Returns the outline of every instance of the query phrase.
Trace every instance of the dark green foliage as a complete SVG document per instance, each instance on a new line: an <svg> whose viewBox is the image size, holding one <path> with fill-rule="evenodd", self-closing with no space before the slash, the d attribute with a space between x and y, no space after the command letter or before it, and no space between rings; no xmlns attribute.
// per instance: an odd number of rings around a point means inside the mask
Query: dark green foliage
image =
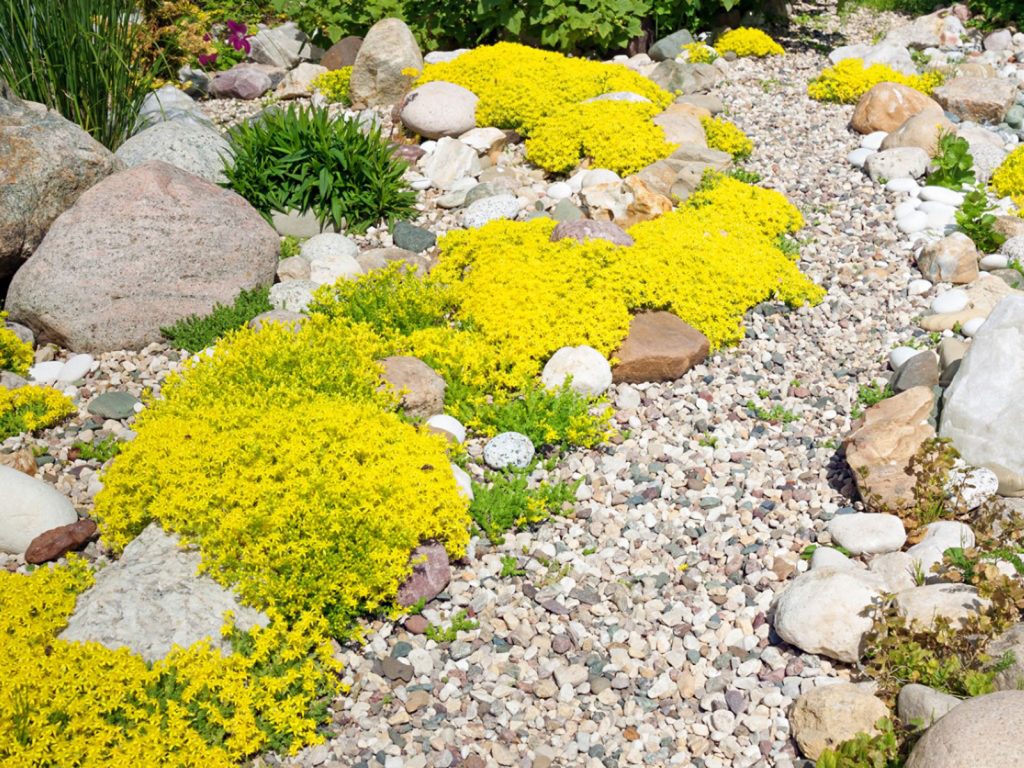
<svg viewBox="0 0 1024 768"><path fill-rule="evenodd" d="M971 239L982 253L994 253L1005 241L1006 237L994 229L996 218L991 212L994 208L989 203L984 191L975 190L968 193L961 207L956 213L956 221L959 229Z"/></svg>
<svg viewBox="0 0 1024 768"><path fill-rule="evenodd" d="M959 191L975 183L974 160L969 150L969 145L966 140L951 133L944 133L940 138L938 144L938 152L933 161L936 169L928 174L927 183L931 185L940 186Z"/></svg>
<svg viewBox="0 0 1024 768"><path fill-rule="evenodd" d="M763 177L760 173L740 168L732 168L725 172L725 175L744 183L751 184L756 184L761 181Z"/></svg>
<svg viewBox="0 0 1024 768"><path fill-rule="evenodd" d="M143 28L131 21L135 8L134 0L0 0L0 75L21 98L42 103L81 126L99 142L114 151L130 135L141 103L151 84L149 69L143 60Z"/></svg>
<svg viewBox="0 0 1024 768"><path fill-rule="evenodd" d="M161 328L161 333L176 347L195 353L207 348L228 332L245 326L251 319L262 313L272 309L269 299L269 287L260 287L252 290L240 292L232 305L228 306L217 304L209 315L201 317L195 315L182 320L167 328Z"/></svg>
<svg viewBox="0 0 1024 768"><path fill-rule="evenodd" d="M1024 21L1024 9L1019 0L970 0L968 6L974 16L968 23L972 26L988 29L997 27L1001 24L1015 24L1019 29Z"/></svg>
<svg viewBox="0 0 1024 768"><path fill-rule="evenodd" d="M573 503L580 481L573 483L556 482L552 484L542 483L533 488L529 487L527 470L504 474L495 472L489 477L490 485L473 484L474 498L470 505L470 514L475 522L492 543L502 543L504 532L513 529L521 529L547 520L551 515L560 513L564 505Z"/></svg>
<svg viewBox="0 0 1024 768"><path fill-rule="evenodd" d="M226 184L244 197L269 220L273 212L312 211L321 223L328 223L337 229L360 233L383 220L390 222L412 216L415 194L401 178L407 165L393 156L390 146L376 126L364 133L356 120L331 119L326 110L292 107L285 110L266 111L258 120L236 126L228 135L234 150L234 164L225 166Z"/></svg>
<svg viewBox="0 0 1024 768"><path fill-rule="evenodd" d="M100 441L92 443L88 443L80 441L76 441L73 446L73 450L78 451L78 458L86 460L93 460L104 463L117 455L120 450L121 444L113 435Z"/></svg>
<svg viewBox="0 0 1024 768"><path fill-rule="evenodd" d="M825 749L816 762L816 768L902 768L922 730L915 726L905 726L898 722L894 724L889 718L882 718L875 725L879 733L873 736L863 733L839 745L835 750Z"/></svg>

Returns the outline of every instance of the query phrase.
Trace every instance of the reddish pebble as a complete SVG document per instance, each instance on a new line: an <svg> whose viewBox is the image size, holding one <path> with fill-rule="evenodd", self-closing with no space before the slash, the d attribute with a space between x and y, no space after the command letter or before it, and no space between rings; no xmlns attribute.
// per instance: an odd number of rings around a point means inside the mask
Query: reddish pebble
<svg viewBox="0 0 1024 768"><path fill-rule="evenodd" d="M97 528L95 521L84 519L71 524L54 528L43 533L33 539L25 553L26 562L32 564L40 564L57 559L68 552L80 549L95 535Z"/></svg>

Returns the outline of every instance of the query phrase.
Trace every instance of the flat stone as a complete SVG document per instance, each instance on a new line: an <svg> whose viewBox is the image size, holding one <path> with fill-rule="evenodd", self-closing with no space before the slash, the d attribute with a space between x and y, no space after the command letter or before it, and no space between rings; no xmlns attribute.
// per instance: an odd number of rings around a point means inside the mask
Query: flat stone
<svg viewBox="0 0 1024 768"><path fill-rule="evenodd" d="M437 239L435 234L429 230L404 221L399 221L393 226L392 234L395 246L413 253L420 253L435 246Z"/></svg>
<svg viewBox="0 0 1024 768"><path fill-rule="evenodd" d="M895 515L880 513L853 513L835 516L829 523L828 530L835 542L854 554L877 554L896 551L901 549L906 540L906 533L901 519Z"/></svg>
<svg viewBox="0 0 1024 768"><path fill-rule="evenodd" d="M954 77L934 90L935 98L943 108L963 119L972 121L998 123L1002 121L1015 100L1018 86L1008 80L1000 78L966 77Z"/></svg>
<svg viewBox="0 0 1024 768"><path fill-rule="evenodd" d="M628 335L620 347L612 356L620 361L613 370L613 380L617 383L638 383L652 381L671 381L679 378L688 370L705 359L709 350L709 342L705 336L671 313L665 312L641 312L632 319Z"/></svg>
<svg viewBox="0 0 1024 768"><path fill-rule="evenodd" d="M617 245L630 246L634 244L634 239L615 223L608 221L600 221L589 219L580 219L582 220L562 222L555 226L550 237L551 242L569 238L582 242L592 239L603 239Z"/></svg>
<svg viewBox="0 0 1024 768"><path fill-rule="evenodd" d="M900 178L919 178L925 174L930 159L926 151L917 147L900 147L880 151L867 158L865 167L871 179L876 182L883 178L889 180Z"/></svg>
<svg viewBox="0 0 1024 768"><path fill-rule="evenodd" d="M125 420L134 416L136 412L136 406L142 404L140 400L129 393L120 391L107 391L97 396L90 401L87 407L88 412L102 419Z"/></svg>
<svg viewBox="0 0 1024 768"><path fill-rule="evenodd" d="M35 564L40 564L56 560L68 552L80 550L97 534L97 524L91 520L83 519L70 524L49 530L35 537L24 553L26 563Z"/></svg>
<svg viewBox="0 0 1024 768"><path fill-rule="evenodd" d="M428 602L432 600L446 588L451 580L451 571L447 553L443 545L435 542L417 547L411 554L412 573L399 588L396 599L397 604L403 606L415 605L421 601Z"/></svg>
<svg viewBox="0 0 1024 768"><path fill-rule="evenodd" d="M989 604L989 600L979 597L976 587L963 584L951 584L940 583L918 586L896 594L896 604L901 615L911 624L916 624L925 629L932 628L936 617L942 616L950 621L954 627L960 626L966 618L977 615L981 608Z"/></svg>
<svg viewBox="0 0 1024 768"><path fill-rule="evenodd" d="M508 194L500 194L476 200L463 211L462 220L463 226L468 229L479 228L492 221L503 219L513 219L518 215L520 207L518 199L514 195Z"/></svg>

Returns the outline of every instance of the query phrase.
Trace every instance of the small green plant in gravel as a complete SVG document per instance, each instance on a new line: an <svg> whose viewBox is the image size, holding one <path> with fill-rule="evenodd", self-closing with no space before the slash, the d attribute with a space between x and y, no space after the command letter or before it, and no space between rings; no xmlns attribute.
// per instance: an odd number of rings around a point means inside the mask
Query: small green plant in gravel
<svg viewBox="0 0 1024 768"><path fill-rule="evenodd" d="M272 309L269 299L269 287L261 287L246 291L241 291L232 305L216 305L211 313L205 316L191 316L180 321L169 327L161 328L161 332L175 347L196 353L212 345L221 337L230 331L243 327L253 318L262 313Z"/></svg>
<svg viewBox="0 0 1024 768"><path fill-rule="evenodd" d="M744 183L749 184L756 184L761 181L763 177L760 173L740 168L733 168L725 172L725 175Z"/></svg>
<svg viewBox="0 0 1024 768"><path fill-rule="evenodd" d="M756 403L752 400L747 400L746 407L753 416L761 420L776 423L789 424L799 419L798 415L786 409L780 404L776 404L770 408L766 408Z"/></svg>
<svg viewBox="0 0 1024 768"><path fill-rule="evenodd" d="M974 190L966 194L963 204L956 213L956 221L960 230L970 238L982 253L994 253L1005 241L1006 237L994 229L996 218L993 214L994 207L990 204L984 191Z"/></svg>
<svg viewBox="0 0 1024 768"><path fill-rule="evenodd" d="M894 395L895 393L888 384L881 386L877 384L863 385L859 386L857 403L851 410L851 417L855 419L860 418L863 414L864 410Z"/></svg>
<svg viewBox="0 0 1024 768"><path fill-rule="evenodd" d="M513 555L503 555L501 558L501 566L500 578L509 578L526 575L526 570L519 567L518 558Z"/></svg>
<svg viewBox="0 0 1024 768"><path fill-rule="evenodd" d="M470 505L470 514L477 525L493 544L503 543L505 532L542 522L554 514L561 514L564 506L573 502L580 482L571 483L559 482L549 483L543 482L532 489L528 483L529 469L506 473L494 473L489 476L489 484L473 484L474 498Z"/></svg>
<svg viewBox="0 0 1024 768"><path fill-rule="evenodd" d="M395 158L388 142L377 125L364 132L357 120L331 117L326 110L297 108L293 106L285 110L265 112L258 121L240 123L228 133L234 156L233 164L225 164L226 185L248 200L269 222L272 212L314 212L319 222L359 234L385 219L390 224L414 215L415 193L402 178L408 164Z"/></svg>
<svg viewBox="0 0 1024 768"><path fill-rule="evenodd" d="M882 718L874 725L878 733L874 735L862 733L838 745L834 750L826 748L818 758L814 768L902 768L911 751L922 731L917 725L906 726L887 718Z"/></svg>
<svg viewBox="0 0 1024 768"><path fill-rule="evenodd" d="M456 640L460 631L469 631L479 627L479 623L469 618L466 610L460 610L452 616L451 622L448 627L444 628L433 625L428 625L424 632L427 638L439 644L446 643L450 643Z"/></svg>
<svg viewBox="0 0 1024 768"><path fill-rule="evenodd" d="M805 547L800 554L800 558L809 561L812 557L814 553L820 546L816 544L812 544ZM847 549L839 545L832 545L831 548L848 557L853 557L852 553Z"/></svg>
<svg viewBox="0 0 1024 768"><path fill-rule="evenodd" d="M119 453L122 444L113 436L109 436L103 440L91 443L82 441L76 441L71 448L78 453L78 458L89 461L98 461L103 463L111 459Z"/></svg>
<svg viewBox="0 0 1024 768"><path fill-rule="evenodd" d="M280 256L281 260L293 257L299 255L301 251L302 239L292 236L285 236L281 238Z"/></svg>
<svg viewBox="0 0 1024 768"><path fill-rule="evenodd" d="M927 183L934 186L940 186L959 191L975 183L974 160L969 150L969 145L966 140L952 133L946 132L940 136L938 143L938 151L933 161L935 170L928 174Z"/></svg>

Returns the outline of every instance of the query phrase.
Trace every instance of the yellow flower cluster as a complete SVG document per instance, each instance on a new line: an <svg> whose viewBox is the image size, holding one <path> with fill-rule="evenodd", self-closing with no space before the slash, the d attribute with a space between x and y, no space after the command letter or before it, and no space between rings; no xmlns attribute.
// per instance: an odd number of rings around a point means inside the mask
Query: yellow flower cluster
<svg viewBox="0 0 1024 768"><path fill-rule="evenodd" d="M714 117L702 117L701 121L705 134L708 147L730 153L734 158L741 159L748 157L754 149L754 145L744 132L732 123L722 118Z"/></svg>
<svg viewBox="0 0 1024 768"><path fill-rule="evenodd" d="M635 244L622 248L601 240L549 242L552 221L541 220L525 223L495 222L477 230L451 232L442 240L440 261L433 278L449 282L459 301L459 316L482 332L509 357L531 362L535 368L561 346L587 344L610 356L626 336L631 311L653 307L669 309L708 336L713 348L736 342L742 337L742 316L752 305L773 296L794 305L818 301L823 295L774 244L777 236L803 226L799 212L776 192L756 188L729 178L719 178L708 188L694 194L680 210L630 228Z"/></svg>
<svg viewBox="0 0 1024 768"><path fill-rule="evenodd" d="M1024 215L1024 145L1018 147L1008 154L997 169L993 172L990 182L992 189L1001 197L1010 196Z"/></svg>
<svg viewBox="0 0 1024 768"><path fill-rule="evenodd" d="M666 141L664 130L650 120L660 109L649 103L602 100L584 103L538 122L526 144L526 156L535 165L555 173L568 173L584 158L590 158L592 167L609 169L623 176L636 172L652 163L669 156L677 146Z"/></svg>
<svg viewBox="0 0 1024 768"><path fill-rule="evenodd" d="M151 665L127 649L111 650L97 643L75 643L56 639L75 605L76 595L91 584L93 576L84 562L72 556L65 567L42 568L30 575L0 572L0 635L6 642L0 658L0 765L24 768L79 766L86 768L130 768L147 765L172 765L187 768L228 768L261 751L271 749L291 753L321 739L316 729L325 719L327 703L339 692L339 665L333 660L323 620L309 619L287 629L275 618L268 628L242 632L229 625L224 632L236 651L226 657L204 641L186 649L174 649L166 658Z"/></svg>
<svg viewBox="0 0 1024 768"><path fill-rule="evenodd" d="M560 115L577 108L582 101L607 93L628 91L643 96L663 110L674 97L643 76L623 66L576 58L513 43L501 43L491 46L481 46L461 55L453 61L427 65L415 85L431 81L448 81L463 86L480 98L476 108L477 125L517 130L529 136L544 118Z"/></svg>
<svg viewBox="0 0 1024 768"><path fill-rule="evenodd" d="M67 417L76 413L77 409L73 402L62 393L49 387L25 386L12 390L0 386L0 440L25 432L33 432L55 425Z"/></svg>
<svg viewBox="0 0 1024 768"><path fill-rule="evenodd" d="M409 553L424 540L443 541L454 559L461 556L468 541L467 503L459 496L442 439L405 423L392 412L394 395L378 390L382 342L367 325L350 325L324 316L311 318L297 333L279 324L257 333L242 331L219 342L213 355L165 386L166 399L139 415L137 439L127 444L106 473L94 508L105 540L119 550L153 519L201 547L204 569L221 583L234 586L247 604L276 609L290 623L310 615L325 616L334 635L354 637L358 617L387 609L410 570Z"/></svg>
<svg viewBox="0 0 1024 768"><path fill-rule="evenodd" d="M7 316L7 312L0 312L0 371L10 371L21 376L25 376L34 359L31 346L23 341L12 331L4 326Z"/></svg>
<svg viewBox="0 0 1024 768"><path fill-rule="evenodd" d="M695 42L682 46L682 49L687 55L688 60L692 63L705 63L709 64L715 61L719 56L718 52L710 46L701 42Z"/></svg>
<svg viewBox="0 0 1024 768"><path fill-rule="evenodd" d="M350 81L353 67L348 66L322 73L313 78L310 84L315 89L319 91L330 103L349 104Z"/></svg>
<svg viewBox="0 0 1024 768"><path fill-rule="evenodd" d="M865 93L880 82L891 82L901 84L929 94L944 81L944 76L938 72L930 72L919 75L905 75L883 64L874 64L866 67L861 59L852 58L842 60L837 64L822 71L820 75L808 84L808 95L815 100L842 103L855 103Z"/></svg>
<svg viewBox="0 0 1024 768"><path fill-rule="evenodd" d="M742 27L729 31L720 36L715 44L716 51L720 54L732 52L739 56L753 56L760 57L784 54L784 49L768 35L761 30L750 28Z"/></svg>

